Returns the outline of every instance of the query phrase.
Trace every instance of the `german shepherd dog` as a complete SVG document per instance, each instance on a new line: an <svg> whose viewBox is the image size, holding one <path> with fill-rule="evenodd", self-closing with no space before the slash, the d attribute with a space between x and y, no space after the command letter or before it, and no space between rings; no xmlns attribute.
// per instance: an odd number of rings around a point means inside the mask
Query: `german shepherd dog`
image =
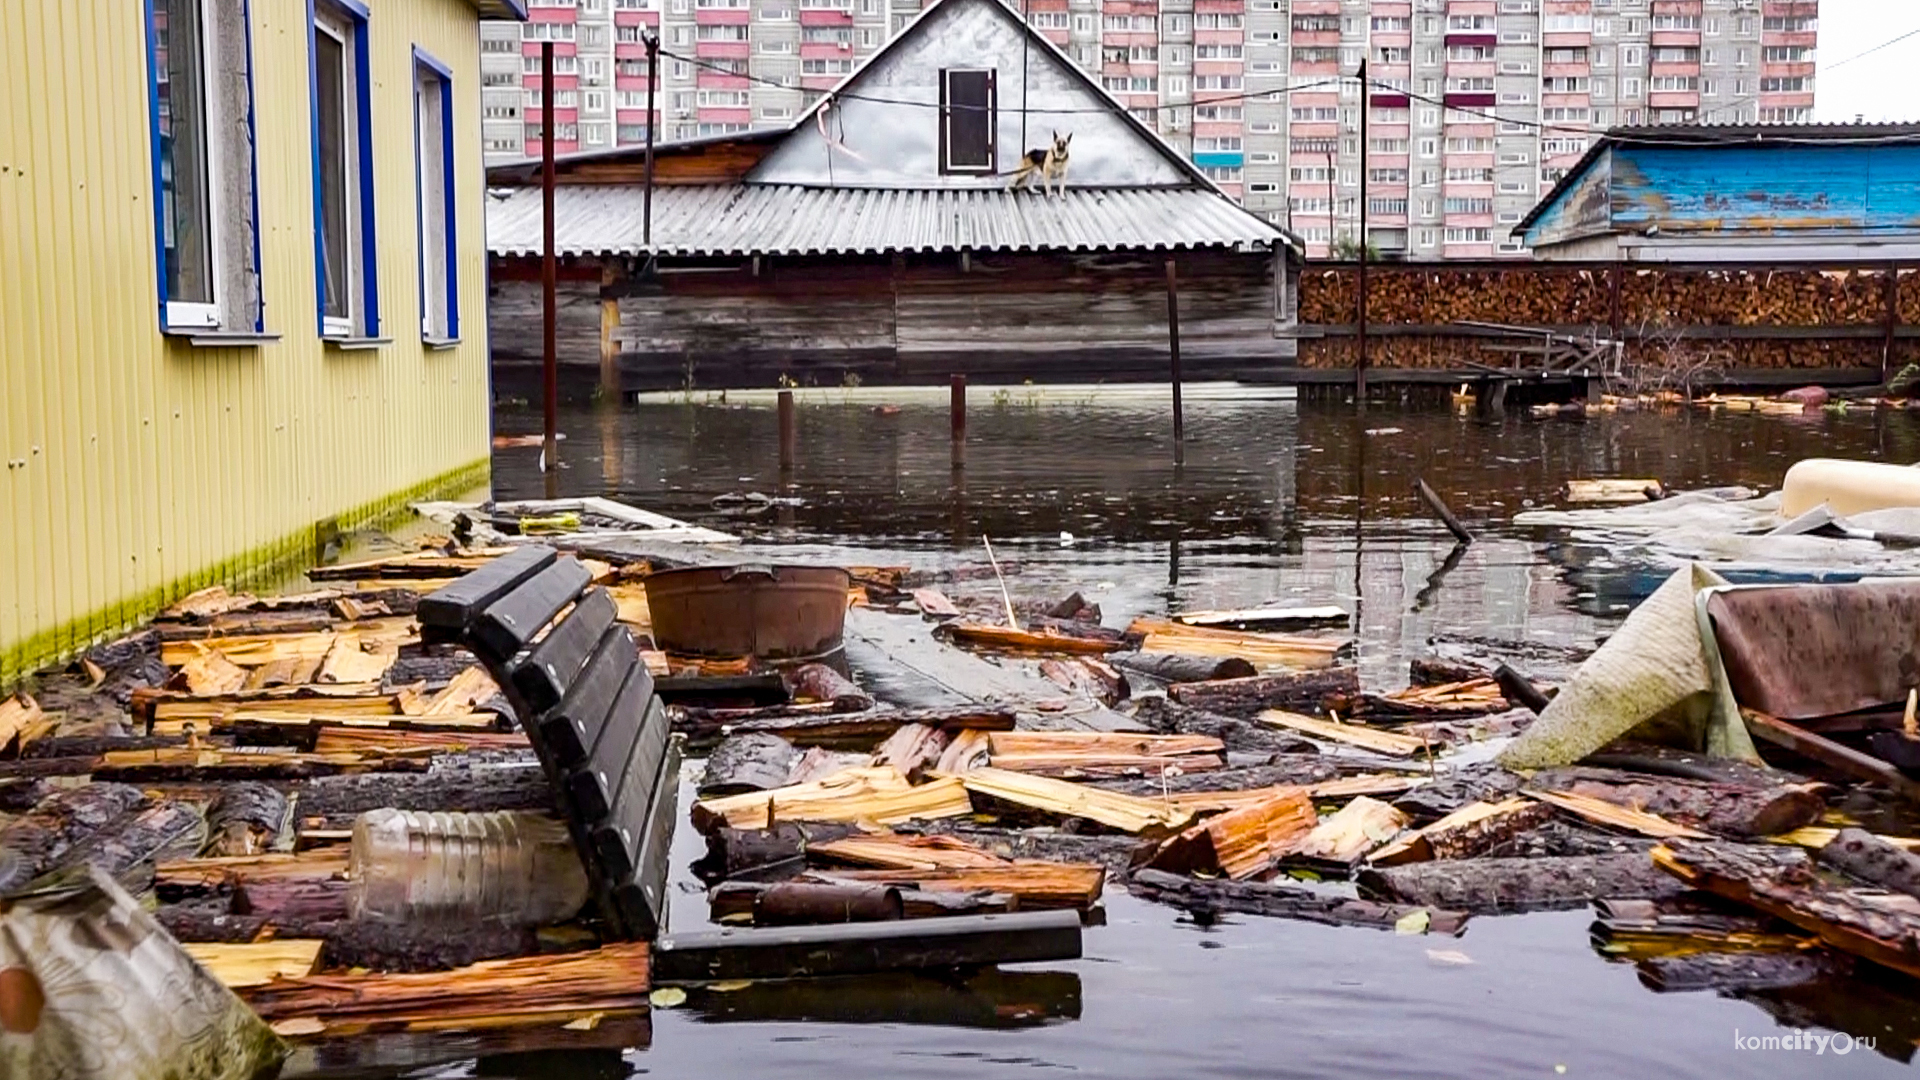
<svg viewBox="0 0 1920 1080"><path fill-rule="evenodd" d="M1051 182L1055 196L1063 194L1069 159L1069 146L1072 136L1070 131L1064 138L1055 130L1051 147L1043 149L1038 148L1027 151L1014 174L1008 190L1016 190L1038 178L1040 188L1044 193Z"/></svg>

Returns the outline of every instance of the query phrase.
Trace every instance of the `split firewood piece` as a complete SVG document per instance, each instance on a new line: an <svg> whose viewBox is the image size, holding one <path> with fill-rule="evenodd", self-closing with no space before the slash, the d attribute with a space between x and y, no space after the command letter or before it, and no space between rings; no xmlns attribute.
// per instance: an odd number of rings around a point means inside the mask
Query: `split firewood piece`
<svg viewBox="0 0 1920 1080"><path fill-rule="evenodd" d="M871 761L870 754L832 751L823 747L816 746L807 749L794 760L787 779L787 785L797 785L826 779L850 768L870 767Z"/></svg>
<svg viewBox="0 0 1920 1080"><path fill-rule="evenodd" d="M42 710L34 698L23 693L0 699L0 753L4 753L25 730L41 721L43 717Z"/></svg>
<svg viewBox="0 0 1920 1080"><path fill-rule="evenodd" d="M233 663L218 649L208 647L199 649L185 660L179 673L189 692L198 695L230 694L240 691L247 681L248 674L245 669Z"/></svg>
<svg viewBox="0 0 1920 1080"><path fill-rule="evenodd" d="M1424 740L1359 724L1334 722L1280 710L1270 710L1259 713L1258 720L1269 725L1296 731L1318 739L1339 742L1395 757L1410 757L1429 749L1429 744Z"/></svg>
<svg viewBox="0 0 1920 1080"><path fill-rule="evenodd" d="M805 848L807 855L869 868L921 871L941 869L945 870L1005 866L1013 862L965 840L945 835L905 836L889 833L867 835L851 835L837 839L807 843Z"/></svg>
<svg viewBox="0 0 1920 1080"><path fill-rule="evenodd" d="M1188 772L1224 767L1223 742L1208 736L1063 731L1059 732L1011 732L996 732L989 736L991 764L997 768L1048 776L1154 774L1169 767Z"/></svg>
<svg viewBox="0 0 1920 1080"><path fill-rule="evenodd" d="M1575 503L1639 503L1662 497L1664 490L1658 479L1589 479L1566 481L1565 494L1568 501Z"/></svg>
<svg viewBox="0 0 1920 1080"><path fill-rule="evenodd" d="M1277 664L1298 670L1331 667L1336 655L1349 642L1335 639L1245 632L1184 625L1178 622L1137 618L1128 627L1128 636L1141 638L1140 651L1150 653L1174 653L1195 656L1237 656L1255 664Z"/></svg>
<svg viewBox="0 0 1920 1080"><path fill-rule="evenodd" d="M1735 838L1774 836L1815 823L1825 808L1821 785L1804 783L1737 783L1654 776L1628 771L1577 766L1545 770L1533 775L1530 787L1566 792L1661 816L1680 824Z"/></svg>
<svg viewBox="0 0 1920 1080"><path fill-rule="evenodd" d="M1659 839L1672 838L1709 839L1711 835L1656 815L1567 791L1529 791L1533 797L1594 823L1612 827Z"/></svg>
<svg viewBox="0 0 1920 1080"><path fill-rule="evenodd" d="M161 662L169 667L182 667L208 651L218 652L230 663L243 667L255 667L283 659L323 659L335 644L337 635L330 631L303 633L224 636L213 638L161 642Z"/></svg>
<svg viewBox="0 0 1920 1080"><path fill-rule="evenodd" d="M1407 815L1390 805L1367 796L1359 796L1317 825L1299 843L1295 852L1302 858L1340 865L1352 865L1366 854L1395 837L1408 823Z"/></svg>
<svg viewBox="0 0 1920 1080"><path fill-rule="evenodd" d="M325 943L324 939L275 939L270 941L244 944L210 943L182 943L186 952L231 990L261 986L278 979L292 979L311 975L317 965L320 952Z"/></svg>
<svg viewBox="0 0 1920 1080"><path fill-rule="evenodd" d="M905 775L911 776L917 771L937 764L953 737L944 730L926 724L907 724L900 727L875 749L872 764L892 766Z"/></svg>
<svg viewBox="0 0 1920 1080"><path fill-rule="evenodd" d="M499 693L499 688L484 668L474 665L465 669L427 703L424 714L430 716L469 713L477 705Z"/></svg>
<svg viewBox="0 0 1920 1080"><path fill-rule="evenodd" d="M947 775L959 774L986 765L990 750L990 731L974 728L960 730L941 754L934 767L934 771Z"/></svg>
<svg viewBox="0 0 1920 1080"><path fill-rule="evenodd" d="M1192 708L1239 717L1251 716L1265 709L1318 710L1344 707L1346 702L1360 693L1357 669L1341 667L1201 682L1179 683L1169 686L1168 695L1175 702Z"/></svg>
<svg viewBox="0 0 1920 1080"><path fill-rule="evenodd" d="M1061 817L1082 818L1128 833L1153 834L1170 832L1185 827L1192 815L1161 800L1134 797L1071 782L984 766L962 774L957 779L971 792Z"/></svg>
<svg viewBox="0 0 1920 1080"><path fill-rule="evenodd" d="M870 709L874 703L872 698L844 675L826 664L805 664L784 676L793 702L820 702L830 704L835 712L849 712Z"/></svg>
<svg viewBox="0 0 1920 1080"><path fill-rule="evenodd" d="M949 817L971 812L972 805L959 779L945 778L914 786L894 768L851 768L820 781L696 802L692 810L692 822L704 833L723 825L737 829L767 829L773 821L869 821L887 825L917 818Z"/></svg>
<svg viewBox="0 0 1920 1080"><path fill-rule="evenodd" d="M911 595L924 614L936 618L952 618L960 616L961 612L945 594L936 588L927 587L913 590Z"/></svg>
<svg viewBox="0 0 1920 1080"><path fill-rule="evenodd" d="M398 658L397 646L367 648L355 631L337 634L334 644L328 651L313 681L328 683L360 683L378 681Z"/></svg>
<svg viewBox="0 0 1920 1080"><path fill-rule="evenodd" d="M323 755L340 753L395 754L425 751L437 753L450 753L468 750L506 750L531 748L524 732L502 732L486 730L478 725L464 725L458 730L424 730L420 729L329 724L319 726L315 732L314 753Z"/></svg>
<svg viewBox="0 0 1920 1080"><path fill-rule="evenodd" d="M1268 868L1275 859L1294 850L1317 827L1317 814L1305 787L1279 788L1265 798L1201 822L1166 840L1147 862L1153 868L1178 873L1221 873L1235 880L1246 879Z"/></svg>
<svg viewBox="0 0 1920 1080"><path fill-rule="evenodd" d="M1542 824L1553 815L1549 806L1525 797L1515 796L1497 803L1474 802L1376 851L1368 861L1378 867L1441 859L1471 858L1518 834Z"/></svg>
<svg viewBox="0 0 1920 1080"><path fill-rule="evenodd" d="M558 1022L578 1016L646 1007L649 987L649 946L643 943L608 945L593 951L486 961L453 970L398 974L334 974L275 981L239 992L261 1017L273 1022L309 1017L323 1026L311 1034L348 1035L372 1029L403 1030L414 1024L444 1030Z"/></svg>
<svg viewBox="0 0 1920 1080"><path fill-rule="evenodd" d="M1757 909L1812 932L1829 945L1915 977L1920 975L1920 899L1906 893L1838 885L1811 872L1804 851L1776 846L1686 841L1676 839L1652 850L1653 863L1686 884Z"/></svg>
<svg viewBox="0 0 1920 1080"><path fill-rule="evenodd" d="M194 592L162 610L157 618L164 620L196 621L244 609L256 602L256 597L246 593L233 594L225 586L215 585Z"/></svg>
<svg viewBox="0 0 1920 1080"><path fill-rule="evenodd" d="M1847 828L1840 831L1831 843L1815 850L1814 856L1818 861L1841 870L1859 879L1920 898L1920 857L1861 829Z"/></svg>

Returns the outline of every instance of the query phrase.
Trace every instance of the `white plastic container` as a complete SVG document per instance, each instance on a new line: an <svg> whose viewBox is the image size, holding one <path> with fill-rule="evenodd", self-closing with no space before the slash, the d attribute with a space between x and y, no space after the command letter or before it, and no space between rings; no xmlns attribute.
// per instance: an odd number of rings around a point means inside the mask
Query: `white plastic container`
<svg viewBox="0 0 1920 1080"><path fill-rule="evenodd" d="M587 878L564 824L544 815L517 812L455 813L381 809L361 813L354 823L350 859L350 913L359 920L457 925L488 921L517 926L547 925L572 919L590 895Z"/></svg>
<svg viewBox="0 0 1920 1080"><path fill-rule="evenodd" d="M1920 506L1920 468L1886 463L1836 459L1805 459L1791 466L1783 481L1780 512L1784 520L1790 520L1825 503L1835 515L1843 517L1881 509Z"/></svg>

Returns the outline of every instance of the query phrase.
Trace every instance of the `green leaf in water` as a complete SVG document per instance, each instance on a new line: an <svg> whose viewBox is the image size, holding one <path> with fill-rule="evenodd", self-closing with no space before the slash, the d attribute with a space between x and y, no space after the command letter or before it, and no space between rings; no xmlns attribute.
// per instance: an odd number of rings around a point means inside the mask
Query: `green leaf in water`
<svg viewBox="0 0 1920 1080"><path fill-rule="evenodd" d="M1424 934L1428 929L1430 922L1429 912L1423 908L1411 912L1397 920L1394 927L1397 934Z"/></svg>
<svg viewBox="0 0 1920 1080"><path fill-rule="evenodd" d="M653 1007L665 1009L676 1007L686 1002L687 994L684 990L674 987L664 987L652 991L649 995L649 1002Z"/></svg>

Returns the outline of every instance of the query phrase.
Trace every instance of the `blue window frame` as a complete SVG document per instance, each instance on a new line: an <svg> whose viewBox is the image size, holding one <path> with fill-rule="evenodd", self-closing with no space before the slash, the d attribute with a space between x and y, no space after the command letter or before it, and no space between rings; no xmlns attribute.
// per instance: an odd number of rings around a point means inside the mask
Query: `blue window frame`
<svg viewBox="0 0 1920 1080"><path fill-rule="evenodd" d="M315 240L316 290L319 333L329 339L377 338L380 328L376 264L370 53L368 42L369 10L358 0L308 0Z"/></svg>
<svg viewBox="0 0 1920 1080"><path fill-rule="evenodd" d="M455 155L451 69L416 46L414 53L414 77L417 215L422 339L430 343L452 342L459 338L459 321L454 167Z"/></svg>
<svg viewBox="0 0 1920 1080"><path fill-rule="evenodd" d="M249 10L247 0L143 0L149 67L149 100L159 320L162 333L258 334L262 329L257 182Z"/></svg>

